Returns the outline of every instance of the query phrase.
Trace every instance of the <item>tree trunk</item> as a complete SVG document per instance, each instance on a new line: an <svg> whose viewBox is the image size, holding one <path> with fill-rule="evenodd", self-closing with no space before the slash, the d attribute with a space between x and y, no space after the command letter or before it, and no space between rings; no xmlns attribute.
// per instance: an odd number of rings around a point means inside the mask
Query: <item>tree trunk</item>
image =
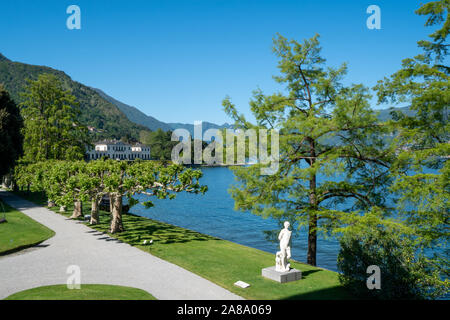
<svg viewBox="0 0 450 320"><path fill-rule="evenodd" d="M112 216L110 232L113 233L125 231L124 230L122 222L122 197L121 195L117 195L112 197L113 199L113 203Z"/></svg>
<svg viewBox="0 0 450 320"><path fill-rule="evenodd" d="M110 211L109 211L112 215L113 209L113 204L114 198L112 194L111 193L108 194L109 196L110 203L109 201Z"/></svg>
<svg viewBox="0 0 450 320"><path fill-rule="evenodd" d="M314 174L310 181L310 187L311 191L310 196L310 207L312 212L309 213L309 219L308 242L307 263L311 265L316 266L316 262L317 240L317 216L316 212L317 208L316 191L315 193L316 187L316 177Z"/></svg>
<svg viewBox="0 0 450 320"><path fill-rule="evenodd" d="M72 216L69 218L73 219L76 219L82 216L82 202L78 200L74 202L74 208Z"/></svg>
<svg viewBox="0 0 450 320"><path fill-rule="evenodd" d="M316 232L317 224L317 215L315 214L310 214L309 219L308 241L307 263L313 266L316 266L316 260L317 240L317 230Z"/></svg>
<svg viewBox="0 0 450 320"><path fill-rule="evenodd" d="M92 200L91 214L90 223L92 225L98 224L99 220L99 199L96 197L95 196Z"/></svg>
<svg viewBox="0 0 450 320"><path fill-rule="evenodd" d="M311 173L309 184L310 193L309 198L310 209L309 216L308 244L307 263L313 266L316 266L317 237L317 212L316 214L317 206L316 183L316 175ZM310 154L311 156L310 165L313 166L315 162L315 143L313 139L310 139Z"/></svg>

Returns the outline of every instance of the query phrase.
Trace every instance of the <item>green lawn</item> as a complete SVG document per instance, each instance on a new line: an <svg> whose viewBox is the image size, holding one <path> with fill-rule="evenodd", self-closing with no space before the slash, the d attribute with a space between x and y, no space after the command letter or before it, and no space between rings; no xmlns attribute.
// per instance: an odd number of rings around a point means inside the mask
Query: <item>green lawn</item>
<svg viewBox="0 0 450 320"><path fill-rule="evenodd" d="M350 295L340 286L337 273L292 261L291 266L302 271L303 279L299 281L281 284L261 277L261 269L275 264L274 255L266 252L209 236L193 231L134 215L128 214L123 217L125 232L113 235L117 238L165 260L171 262L197 274L247 299L351 299ZM109 225L109 215L103 213L100 217L100 224L92 227L100 231L107 232ZM241 280L250 284L250 288L244 289L234 286L234 282ZM144 240L154 240L152 245L142 245Z"/></svg>
<svg viewBox="0 0 450 320"><path fill-rule="evenodd" d="M354 299L340 284L337 273L298 262L291 261L291 266L302 271L303 275L302 280L283 284L261 277L261 269L275 264L274 254L241 245L161 222L131 214L125 214L123 218L125 232L112 236L150 253L160 258L178 265L207 279L247 299ZM100 212L100 224L91 227L106 233L109 228L110 214L105 212ZM40 195L26 195L22 193L21 195L40 204L47 203ZM250 284L249 288L244 289L234 286L234 282L241 280ZM90 214L90 207L87 203L83 205L83 214ZM143 240L154 240L152 245L143 245ZM72 208L68 208L66 216L70 216ZM52 208L53 211L58 212L58 208Z"/></svg>
<svg viewBox="0 0 450 320"><path fill-rule="evenodd" d="M0 223L0 255L4 255L10 253L38 244L54 235L53 231L4 203L0 201L0 209L2 212L4 207L6 214L6 222ZM0 213L2 218L3 213Z"/></svg>
<svg viewBox="0 0 450 320"><path fill-rule="evenodd" d="M56 285L39 287L19 292L8 297L4 300L156 300L152 295L143 290L135 288L111 285L89 284L82 284L80 289L68 289L66 285Z"/></svg>

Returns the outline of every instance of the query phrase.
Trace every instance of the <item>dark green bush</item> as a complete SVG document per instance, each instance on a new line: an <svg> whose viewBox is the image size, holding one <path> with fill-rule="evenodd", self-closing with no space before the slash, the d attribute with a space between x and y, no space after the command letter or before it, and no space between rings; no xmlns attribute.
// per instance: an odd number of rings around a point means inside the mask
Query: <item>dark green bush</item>
<svg viewBox="0 0 450 320"><path fill-rule="evenodd" d="M340 274L339 276L340 282L354 294L364 299L426 299L438 297L445 293L446 282L441 281L437 267L419 251L411 239L394 232L389 232L381 227L372 227L363 232L347 234L342 237L340 242L341 246L337 263ZM381 289L368 289L366 282L369 276L366 269L371 265L376 265L381 269Z"/></svg>

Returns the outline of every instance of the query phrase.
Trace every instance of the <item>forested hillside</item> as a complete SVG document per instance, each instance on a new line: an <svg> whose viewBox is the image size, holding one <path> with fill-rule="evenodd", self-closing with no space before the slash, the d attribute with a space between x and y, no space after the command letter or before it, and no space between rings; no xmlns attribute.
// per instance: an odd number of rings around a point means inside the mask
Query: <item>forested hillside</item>
<svg viewBox="0 0 450 320"><path fill-rule="evenodd" d="M23 90L27 83L27 79L36 80L39 74L48 73L56 75L61 81L66 89L70 90L80 104L81 114L79 121L84 124L96 128L91 132L95 139L106 138L114 138L119 139L123 137L138 140L140 130L148 130L146 127L136 124L131 121L121 112L117 106L101 97L95 90L78 82L72 80L68 75L61 71L44 66L31 65L12 61L0 54L0 81L16 103L21 103L23 99L20 94Z"/></svg>
<svg viewBox="0 0 450 320"><path fill-rule="evenodd" d="M160 121L153 117L145 114L137 108L126 104L113 98L105 93L101 90L96 88L91 88L101 95L105 100L106 100L114 104L127 116L129 120L137 124L143 125L153 131L160 129L164 131L172 131L176 129L187 129L193 137L194 131L194 123L167 123ZM218 125L214 123L204 121L202 124L202 131L204 132L209 129L217 129L232 128L232 126L226 123L222 125Z"/></svg>

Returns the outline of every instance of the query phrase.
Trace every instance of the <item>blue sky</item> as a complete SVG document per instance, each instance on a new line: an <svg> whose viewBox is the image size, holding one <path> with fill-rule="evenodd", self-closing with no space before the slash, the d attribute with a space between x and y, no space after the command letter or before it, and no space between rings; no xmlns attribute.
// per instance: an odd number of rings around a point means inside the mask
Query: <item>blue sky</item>
<svg viewBox="0 0 450 320"><path fill-rule="evenodd" d="M277 74L276 61L271 49L273 36L277 33L300 41L317 33L321 35L322 53L330 66L337 66L346 61L350 67L345 83L362 83L371 88L380 79L398 70L402 59L419 53L416 43L433 31L424 27L425 18L414 13L422 1L410 0L372 0L368 1L350 0L326 0L322 1L304 0L255 0L118 1L80 1L26 1L2 1L0 9L0 52L13 61L49 66L64 71L76 81L101 89L113 97L163 121L192 123L195 119L217 123L230 122L221 107L221 100L228 94L241 112L249 116L250 112L248 104L253 90L259 87L268 94L280 89L271 76ZM72 3L81 8L81 30L70 30L66 28L67 8ZM374 4L381 8L381 30L370 30L366 27L367 7Z"/></svg>

